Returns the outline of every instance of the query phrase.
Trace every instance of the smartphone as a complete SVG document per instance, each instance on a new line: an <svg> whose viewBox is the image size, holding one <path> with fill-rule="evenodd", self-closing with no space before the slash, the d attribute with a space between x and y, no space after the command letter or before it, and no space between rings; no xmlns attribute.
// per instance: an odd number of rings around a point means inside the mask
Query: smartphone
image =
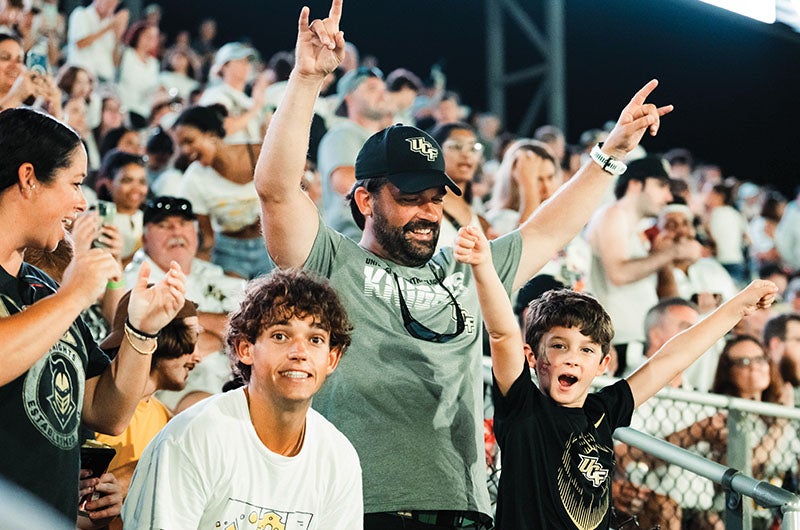
<svg viewBox="0 0 800 530"><path fill-rule="evenodd" d="M90 440L81 447L81 469L87 469L91 471L91 475L83 478L97 478L104 474L107 470L117 451L113 447Z"/></svg>
<svg viewBox="0 0 800 530"><path fill-rule="evenodd" d="M99 224L99 229L106 225L113 225L115 221L116 213L117 212L115 203L108 201L99 200L96 204L91 206L89 210L97 210L100 219ZM95 239L92 244L93 247L100 248L107 248L107 245Z"/></svg>
<svg viewBox="0 0 800 530"><path fill-rule="evenodd" d="M91 474L83 478L98 478L104 474L107 470L117 451L112 447L92 440L88 440L80 448L81 469L86 469L90 470ZM99 498L99 494L95 492L86 495L79 500L79 512L86 514L84 507L86 503Z"/></svg>
<svg viewBox="0 0 800 530"><path fill-rule="evenodd" d="M26 59L26 66L28 70L38 75L42 75L43 76L48 75L49 71L48 56L47 58L46 49L42 51L39 46L35 46L27 52Z"/></svg>

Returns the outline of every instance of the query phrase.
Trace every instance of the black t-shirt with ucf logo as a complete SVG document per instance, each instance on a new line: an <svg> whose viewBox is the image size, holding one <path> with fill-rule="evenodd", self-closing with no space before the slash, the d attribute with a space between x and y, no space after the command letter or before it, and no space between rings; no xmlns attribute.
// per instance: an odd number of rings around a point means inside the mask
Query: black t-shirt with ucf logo
<svg viewBox="0 0 800 530"><path fill-rule="evenodd" d="M56 344L26 372L12 382L0 387L0 452L0 475L30 491L74 521L77 514L79 470L79 428L86 379L99 375L110 361L95 343L87 327L78 318ZM16 314L35 302L54 293L58 286L44 272L24 263L16 279L0 267L0 319Z"/></svg>
<svg viewBox="0 0 800 530"><path fill-rule="evenodd" d="M612 434L615 428L629 425L633 408L633 396L625 379L588 396L583 408L565 408L541 393L531 379L527 364L504 398L494 384L495 419L494 429L501 452L502 469L498 494L496 530L570 529L591 530L608 528L611 503L611 482L614 467Z"/></svg>

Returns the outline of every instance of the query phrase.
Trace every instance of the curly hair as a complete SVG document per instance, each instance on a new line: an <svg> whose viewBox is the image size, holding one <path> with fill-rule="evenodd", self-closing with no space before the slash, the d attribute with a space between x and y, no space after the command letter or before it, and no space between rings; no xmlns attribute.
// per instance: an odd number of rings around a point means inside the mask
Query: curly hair
<svg viewBox="0 0 800 530"><path fill-rule="evenodd" d="M581 333L600 345L604 357L609 354L611 341L614 335L613 325L610 317L599 302L593 297L587 294L573 291L568 289L559 289L546 292L538 298L530 302L525 321L525 340L538 358L540 350L540 343L543 336L554 327L578 328Z"/></svg>
<svg viewBox="0 0 800 530"><path fill-rule="evenodd" d="M231 314L226 332L227 355L235 369L247 385L251 374L251 366L242 363L237 356L236 349L239 343L244 341L254 344L265 329L273 324L293 318L301 319L311 315L330 335L330 348L339 350L343 354L350 343L352 327L339 297L326 280L306 271L298 269L278 270L250 282L243 300L238 309Z"/></svg>

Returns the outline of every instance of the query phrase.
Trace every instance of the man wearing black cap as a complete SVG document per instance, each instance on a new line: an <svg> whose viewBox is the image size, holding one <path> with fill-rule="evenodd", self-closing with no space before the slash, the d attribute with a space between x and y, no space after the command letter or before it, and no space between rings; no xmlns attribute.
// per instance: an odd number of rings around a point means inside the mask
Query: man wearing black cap
<svg viewBox="0 0 800 530"><path fill-rule="evenodd" d="M230 369L224 353L222 340L228 313L237 307L243 296L245 282L240 279L226 276L221 267L195 257L198 246L198 228L190 201L180 198L160 195L147 203L143 218L143 247L135 253L132 261L126 268L126 281L131 282L144 262L150 263L151 279L158 280L172 259L180 264L186 275L187 298L196 301L198 305L198 318L203 331L199 339L198 349L204 361L192 374L186 387L180 391L159 392L158 398L177 413L202 398L221 391L222 384L230 378Z"/></svg>
<svg viewBox="0 0 800 530"><path fill-rule="evenodd" d="M685 239L676 242L662 237L652 246L642 232L639 222L648 217L655 217L672 200L667 162L658 157L648 156L631 162L617 181L614 191L617 200L596 214L588 228L587 235L593 254L590 282L592 291L611 316L615 331L613 342L618 356L617 375L627 375L644 361L644 320L647 310L658 302L658 272L663 270L665 279L672 279L671 267L674 260L696 261L700 257L701 247L697 241Z"/></svg>
<svg viewBox="0 0 800 530"><path fill-rule="evenodd" d="M303 267L326 276L340 293L354 327L351 352L314 399L314 405L352 441L363 463L365 528L483 528L491 517L484 460L480 312L470 267L455 262L451 247L435 253L446 188L461 193L445 172L441 147L426 133L413 127L392 126L368 138L355 163L355 183L350 191L352 213L364 230L358 244L322 224L314 206L300 188L313 105L324 76L335 69L344 56L344 36L338 29L343 0L334 0L328 18L310 23L308 8L300 13L295 65L286 94L269 128L256 170L255 181L262 203L264 233L270 255L280 267ZM656 84L653 80L632 98L602 150L606 163L590 163L519 229L491 243L494 265L507 290L521 286L559 249L579 231L612 179L611 171L649 128L655 134L661 116L672 109L643 103Z"/></svg>

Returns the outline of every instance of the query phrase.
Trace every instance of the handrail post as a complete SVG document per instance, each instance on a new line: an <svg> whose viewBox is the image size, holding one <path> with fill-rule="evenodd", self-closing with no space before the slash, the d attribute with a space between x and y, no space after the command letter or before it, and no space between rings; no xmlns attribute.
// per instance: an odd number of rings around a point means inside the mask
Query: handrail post
<svg viewBox="0 0 800 530"><path fill-rule="evenodd" d="M746 413L736 410L729 410L727 422L728 432L727 457L728 467L743 470L749 477L752 473L752 432L746 428ZM752 530L752 504L744 500L741 495L731 490L730 486L724 484L726 495L726 512L725 517L726 529L737 530Z"/></svg>
<svg viewBox="0 0 800 530"><path fill-rule="evenodd" d="M800 530L800 501L796 502L790 502L783 505L781 509L783 518L781 526L782 530Z"/></svg>

